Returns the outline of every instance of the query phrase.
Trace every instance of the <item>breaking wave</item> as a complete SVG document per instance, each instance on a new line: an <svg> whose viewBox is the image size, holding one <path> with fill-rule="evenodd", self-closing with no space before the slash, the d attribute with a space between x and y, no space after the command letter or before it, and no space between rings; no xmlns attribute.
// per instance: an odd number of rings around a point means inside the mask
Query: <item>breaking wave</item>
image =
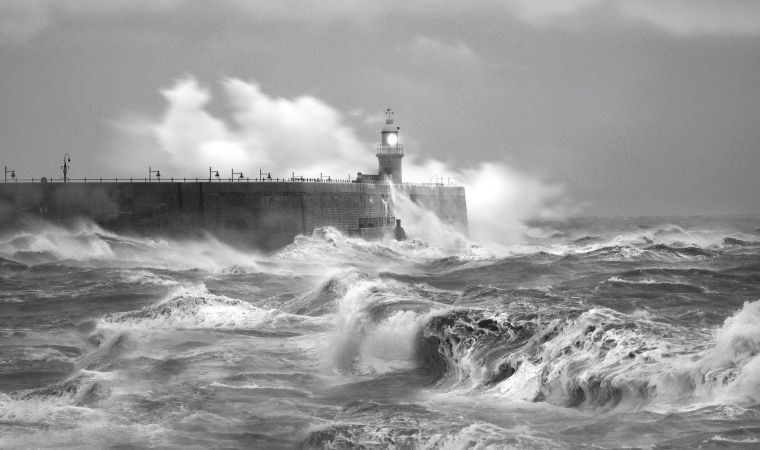
<svg viewBox="0 0 760 450"><path fill-rule="evenodd" d="M32 222L21 231L7 233L0 237L0 256L10 263L32 265L63 262L75 265L121 267L146 267L180 269L190 269L199 268L214 272L219 272L235 267L251 272L260 271L260 256L253 252L242 252L218 241L210 235L195 240L179 240L130 237L107 231L93 223L83 221L69 228L40 222Z"/></svg>
<svg viewBox="0 0 760 450"><path fill-rule="evenodd" d="M746 304L708 339L691 331L602 308L595 308L574 317L544 321L533 315L522 316L495 315L479 310L452 310L428 319L420 333L419 357L422 364L438 374L438 383L443 386L484 390L496 395L528 401L539 401L567 407L614 408L691 408L695 405L725 403L751 405L760 401L760 333L755 325L760 318L760 301Z"/></svg>
<svg viewBox="0 0 760 450"><path fill-rule="evenodd" d="M435 305L408 286L391 280L361 279L349 286L337 301L334 313L331 318L333 332L328 337L323 351L328 362L333 366L346 373L379 373L415 367L414 353L416 331L421 324L425 313Z"/></svg>
<svg viewBox="0 0 760 450"><path fill-rule="evenodd" d="M174 290L164 299L155 304L138 310L108 315L101 320L100 327L114 327L130 329L139 328L182 329L228 329L239 330L248 329L271 330L288 330L288 332L319 324L318 319L284 312L278 309L263 309L242 300L212 294L204 287L199 286L191 288L183 287Z"/></svg>

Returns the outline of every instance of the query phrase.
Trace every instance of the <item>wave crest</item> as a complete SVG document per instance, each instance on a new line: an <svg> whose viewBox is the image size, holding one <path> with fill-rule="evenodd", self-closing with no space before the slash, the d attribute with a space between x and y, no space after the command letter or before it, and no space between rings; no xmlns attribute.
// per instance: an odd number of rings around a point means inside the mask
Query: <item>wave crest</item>
<svg viewBox="0 0 760 450"><path fill-rule="evenodd" d="M212 294L204 287L189 288L183 287L172 292L162 301L138 310L112 314L107 316L101 320L101 326L189 329L201 328L228 329L254 329L287 330L291 332L305 325L313 325L317 323L313 318L287 313L277 309L262 309L242 300Z"/></svg>
<svg viewBox="0 0 760 450"><path fill-rule="evenodd" d="M760 301L746 304L717 331L711 345L708 335L649 320L647 315L627 315L604 308L594 308L574 317L544 321L533 315L519 316L495 315L479 310L453 310L430 317L421 329L418 356L422 365L436 372L441 386L489 391L493 394L529 401L544 401L558 406L604 408L687 408L701 404L753 404L760 400L760 333L756 325L760 319Z"/></svg>

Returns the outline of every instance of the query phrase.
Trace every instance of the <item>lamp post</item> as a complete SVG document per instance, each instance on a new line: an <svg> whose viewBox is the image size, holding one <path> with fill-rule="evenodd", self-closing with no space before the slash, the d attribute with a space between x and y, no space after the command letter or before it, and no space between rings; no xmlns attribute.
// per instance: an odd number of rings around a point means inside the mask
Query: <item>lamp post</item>
<svg viewBox="0 0 760 450"><path fill-rule="evenodd" d="M10 172L12 180L13 179L15 179L15 170L13 169L8 170L7 166L4 166L4 182L8 183L7 182L7 176Z"/></svg>
<svg viewBox="0 0 760 450"><path fill-rule="evenodd" d="M214 175L218 180L220 176L218 171L213 169L210 166L209 168L209 182L213 181L212 180L212 172L216 173Z"/></svg>
<svg viewBox="0 0 760 450"><path fill-rule="evenodd" d="M259 181L263 181L263 174L266 172L263 172L260 168L260 172ZM271 172L267 172L267 180L270 180L271 182Z"/></svg>
<svg viewBox="0 0 760 450"><path fill-rule="evenodd" d="M68 180L68 174L70 167L70 156L68 152L67 151L64 155L63 160L63 164L61 168L63 172L63 179L64 183L69 181Z"/></svg>
<svg viewBox="0 0 760 450"><path fill-rule="evenodd" d="M153 171L149 165L149 176L148 181L151 182L151 177L153 173L155 173L158 180L159 183L160 181L160 176L161 178L160 172L158 169L154 170Z"/></svg>
<svg viewBox="0 0 760 450"><path fill-rule="evenodd" d="M236 174L239 175L238 179L243 181L244 177L242 172L235 172L233 168L231 171L231 181L234 182L234 177Z"/></svg>

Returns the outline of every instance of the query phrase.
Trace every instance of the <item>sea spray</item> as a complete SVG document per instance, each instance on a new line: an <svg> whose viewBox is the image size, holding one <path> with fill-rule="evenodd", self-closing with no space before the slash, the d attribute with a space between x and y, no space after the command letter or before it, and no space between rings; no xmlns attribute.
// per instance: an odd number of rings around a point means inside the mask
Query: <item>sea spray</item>
<svg viewBox="0 0 760 450"><path fill-rule="evenodd" d="M408 196L391 183L388 183L395 215L397 219L401 219L408 237L412 239L419 239L436 248L451 254L460 252L473 244L465 235L458 231L451 225L444 223L436 214L412 201Z"/></svg>
<svg viewBox="0 0 760 450"><path fill-rule="evenodd" d="M760 402L760 325L760 300L752 302L746 302L740 310L726 319L723 325L715 331L715 347L705 358L700 361L700 367L705 374L706 384L717 392L712 394L715 401L727 401L740 404L752 404Z"/></svg>
<svg viewBox="0 0 760 450"><path fill-rule="evenodd" d="M232 329L288 329L292 331L300 326L319 323L317 319L286 313L276 309L263 309L243 300L231 298L210 293L205 286L181 286L172 291L162 300L155 304L136 310L106 316L99 325L105 327L120 327L128 330L136 328L186 329L193 328Z"/></svg>
<svg viewBox="0 0 760 450"><path fill-rule="evenodd" d="M6 232L0 237L0 256L34 264L58 262L65 261L85 266L128 267L140 266L157 268L188 269L200 268L216 272L224 271L234 267L237 271L252 272L264 270L260 265L262 256L254 252L243 252L219 241L209 234L193 239L152 238L125 236L105 230L93 222L83 220L66 227L37 220L29 220L24 231Z"/></svg>
<svg viewBox="0 0 760 450"><path fill-rule="evenodd" d="M437 305L417 296L403 284L388 280L364 280L356 283L348 289L343 297L339 299L333 318L333 327L335 331L329 339L329 346L325 349L332 364L343 372L375 373L407 368L415 367L414 353L416 344L415 337L427 311Z"/></svg>

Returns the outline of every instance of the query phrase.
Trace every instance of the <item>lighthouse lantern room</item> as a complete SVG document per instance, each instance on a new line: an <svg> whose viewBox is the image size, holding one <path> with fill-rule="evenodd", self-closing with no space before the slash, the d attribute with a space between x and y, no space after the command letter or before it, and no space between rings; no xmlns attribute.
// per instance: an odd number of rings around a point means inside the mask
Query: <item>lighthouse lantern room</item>
<svg viewBox="0 0 760 450"><path fill-rule="evenodd" d="M401 163L404 155L403 150L403 145L399 143L398 137L400 128L394 125L393 111L389 108L385 112L386 116L385 125L381 132L381 142L378 146L376 155L378 159L379 167L379 173L380 178L389 180L395 184L402 184L402 167Z"/></svg>

